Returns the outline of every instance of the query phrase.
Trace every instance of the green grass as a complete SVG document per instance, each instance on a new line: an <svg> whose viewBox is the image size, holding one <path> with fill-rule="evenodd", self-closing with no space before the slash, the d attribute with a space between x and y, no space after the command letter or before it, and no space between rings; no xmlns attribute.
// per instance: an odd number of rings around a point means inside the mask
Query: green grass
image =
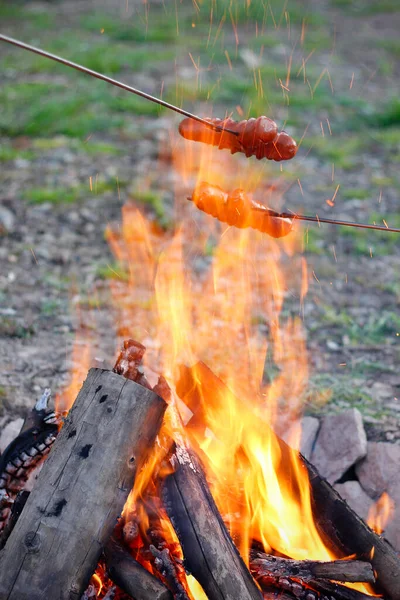
<svg viewBox="0 0 400 600"><path fill-rule="evenodd" d="M318 413L322 407L334 412L341 411L346 407L357 408L363 413L374 411L374 403L372 399L360 385L354 385L354 379L352 374L339 376L326 373L315 375L310 379L308 390L306 394L307 412L312 413Z"/></svg>
<svg viewBox="0 0 400 600"><path fill-rule="evenodd" d="M152 11L147 20L143 13L135 13L132 17L125 19L115 18L105 13L97 12L94 14L87 15L81 19L81 25L82 29L96 33L100 32L106 37L112 40L126 42L147 43L152 42L157 43L174 42L176 37L176 21L174 12L167 13L158 11L154 14Z"/></svg>
<svg viewBox="0 0 400 600"><path fill-rule="evenodd" d="M129 272L127 266L119 262L113 262L111 263L103 264L99 265L96 271L96 276L101 279L118 279L124 281L129 281Z"/></svg>
<svg viewBox="0 0 400 600"><path fill-rule="evenodd" d="M60 134L73 137L84 138L94 132L110 131L123 127L126 123L126 117L130 114L150 115L155 116L159 114L159 107L140 98L118 94L109 88L94 82L89 84L85 81L75 86L71 86L47 83L18 83L5 85L0 88L0 104L2 108L0 115L0 133L13 137L20 135L25 135L35 137L48 137Z"/></svg>
<svg viewBox="0 0 400 600"><path fill-rule="evenodd" d="M78 185L71 187L42 187L30 188L25 191L24 198L31 204L51 203L56 205L61 204L72 204L84 199L92 195L97 196L110 192L118 193L118 189L127 186L126 182L122 181L118 181L118 186L116 181L106 180L98 180L94 179L92 183L92 189L90 189L89 184L85 185Z"/></svg>
<svg viewBox="0 0 400 600"><path fill-rule="evenodd" d="M348 188L344 189L341 189L341 196L345 199L352 199L350 200L357 199L362 200L370 198L372 194L370 189L358 188Z"/></svg>
<svg viewBox="0 0 400 600"><path fill-rule="evenodd" d="M166 213L162 196L158 193L154 191L150 190L145 191L135 190L131 194L133 200L148 207L150 207L156 218L159 225L163 228L169 228L171 225Z"/></svg>
<svg viewBox="0 0 400 600"><path fill-rule="evenodd" d="M359 156L365 148L365 141L363 136L354 134L345 136L335 136L325 135L324 137L320 136L306 137L303 142L304 148L310 149L310 153L318 155L322 160L334 163L336 168L341 168L345 170L352 170L357 164L357 160Z"/></svg>
<svg viewBox="0 0 400 600"><path fill-rule="evenodd" d="M351 14L359 16L371 16L376 14L389 13L396 13L399 9L398 0L331 0L332 4L342 9Z"/></svg>
<svg viewBox="0 0 400 600"><path fill-rule="evenodd" d="M354 229L339 225L338 230L339 235L346 247L345 249L347 253L368 256L370 256L372 251L372 256L384 256L396 254L399 250L399 245L398 234L382 231L375 231L371 232L360 229ZM368 222L384 226L383 219L384 218L388 226L400 228L400 214L389 214L382 216L372 212L369 217Z"/></svg>

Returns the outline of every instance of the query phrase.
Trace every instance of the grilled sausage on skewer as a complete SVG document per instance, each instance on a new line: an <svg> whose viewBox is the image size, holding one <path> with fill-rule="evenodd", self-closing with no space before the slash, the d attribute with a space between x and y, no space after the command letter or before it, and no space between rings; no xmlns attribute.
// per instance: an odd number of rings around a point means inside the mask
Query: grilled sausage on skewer
<svg viewBox="0 0 400 600"><path fill-rule="evenodd" d="M207 120L215 126L221 128L220 132L208 128L202 123L186 118L179 124L179 132L185 138L193 141L197 141L216 146L220 149L229 149L232 154L239 152L244 153L247 157L254 156L259 160L265 158L276 161L288 160L294 157L297 151L297 144L288 134L283 131L279 133L276 123L267 117L261 116L256 119L252 118L248 120L237 122L229 118L223 120L216 118ZM237 136L224 130L239 132Z"/></svg>

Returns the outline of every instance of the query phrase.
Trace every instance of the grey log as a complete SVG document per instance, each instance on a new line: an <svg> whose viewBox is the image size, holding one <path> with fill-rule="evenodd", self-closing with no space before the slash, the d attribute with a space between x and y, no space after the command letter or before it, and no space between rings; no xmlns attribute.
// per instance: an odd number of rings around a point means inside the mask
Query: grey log
<svg viewBox="0 0 400 600"><path fill-rule="evenodd" d="M305 582L315 579L325 579L343 582L359 582L374 583L375 579L373 570L371 564L363 561L342 559L329 562L302 560L294 560L266 554L259 552L255 559L251 561L251 570L256 572L259 576L293 577L299 579Z"/></svg>
<svg viewBox="0 0 400 600"><path fill-rule="evenodd" d="M174 472L166 477L163 483L162 494L163 502L182 547L186 567L200 583L209 600L262 600L262 595L241 557L228 532L213 499L201 466L195 455L181 445L176 450L173 460Z"/></svg>
<svg viewBox="0 0 400 600"><path fill-rule="evenodd" d="M149 572L132 557L127 550L112 537L109 541L105 549L105 556L107 569L110 577L122 590L136 600L173 600L172 595L162 582Z"/></svg>
<svg viewBox="0 0 400 600"><path fill-rule="evenodd" d="M374 532L348 505L333 488L304 457L299 454L303 469L307 470L311 488L313 516L319 531L325 543L340 557L354 555L371 563L376 575L377 582L386 594L394 600L400 600L400 558L390 544L382 537ZM177 393L195 415L186 427L201 428L207 426L204 409L204 403L217 404L226 402L227 395L233 395L232 391L204 363L200 362L190 368L182 365L180 369L180 378L177 384ZM288 481L292 480L292 463L290 457L293 452L284 441L276 437L281 452L280 475L287 477ZM241 406L244 411L252 409L241 401ZM264 423L265 431L269 424Z"/></svg>
<svg viewBox="0 0 400 600"><path fill-rule="evenodd" d="M110 371L91 369L31 493L24 509L12 533L0 555L0 600L79 600L97 564L102 548L110 537L132 487L136 474L152 445L160 427L166 403L153 392Z"/></svg>

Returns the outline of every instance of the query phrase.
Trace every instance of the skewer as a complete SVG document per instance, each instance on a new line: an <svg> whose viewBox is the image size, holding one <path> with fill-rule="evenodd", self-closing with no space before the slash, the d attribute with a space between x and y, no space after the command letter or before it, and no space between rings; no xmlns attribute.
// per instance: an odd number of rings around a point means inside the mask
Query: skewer
<svg viewBox="0 0 400 600"><path fill-rule="evenodd" d="M261 208L253 207L252 210L256 210L261 212L265 212L271 216L277 218L290 219L313 222L320 224L320 223L337 225L357 228L362 229L368 229L389 232L400 233L400 229L377 225L345 221L326 218L321 218L317 216L311 216L287 212L282 212L280 213L268 208Z"/></svg>
<svg viewBox="0 0 400 600"><path fill-rule="evenodd" d="M0 40L57 62L74 69L101 80L151 101L201 123L211 129L218 131L224 131L233 135L238 136L238 132L215 125L204 119L172 104L138 89L74 62L36 47L2 34L0 34Z"/></svg>

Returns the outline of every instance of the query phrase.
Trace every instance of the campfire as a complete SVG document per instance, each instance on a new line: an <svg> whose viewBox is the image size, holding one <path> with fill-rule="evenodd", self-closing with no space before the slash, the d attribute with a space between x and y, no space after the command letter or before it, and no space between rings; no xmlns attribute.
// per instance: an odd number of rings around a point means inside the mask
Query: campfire
<svg viewBox="0 0 400 600"><path fill-rule="evenodd" d="M119 338L125 339L113 370L89 369L90 343L78 357L79 367L69 391L58 395L54 412L48 406L49 392L37 402L21 433L0 457L0 600L88 599L143 600L257 600L273 598L315 600L365 600L372 595L400 600L400 559L389 543L361 520L316 469L297 451L299 439L285 443L281 437L301 413L301 399L307 384L307 353L301 319L283 314L288 279L298 290L298 313L307 290L307 265L298 252L300 245L296 221L259 203L259 167L219 150L278 161L295 156L297 146L286 133L277 131L274 121L241 122L213 120L213 132L202 123L191 132L187 122L182 129L189 141L173 137L174 183L181 226L176 232L163 231L132 204L124 207L122 227L108 226L107 240L127 276L112 283ZM281 203L284 191L271 186L262 191ZM227 142L228 125L238 137ZM197 262L208 253L213 260Z"/></svg>

